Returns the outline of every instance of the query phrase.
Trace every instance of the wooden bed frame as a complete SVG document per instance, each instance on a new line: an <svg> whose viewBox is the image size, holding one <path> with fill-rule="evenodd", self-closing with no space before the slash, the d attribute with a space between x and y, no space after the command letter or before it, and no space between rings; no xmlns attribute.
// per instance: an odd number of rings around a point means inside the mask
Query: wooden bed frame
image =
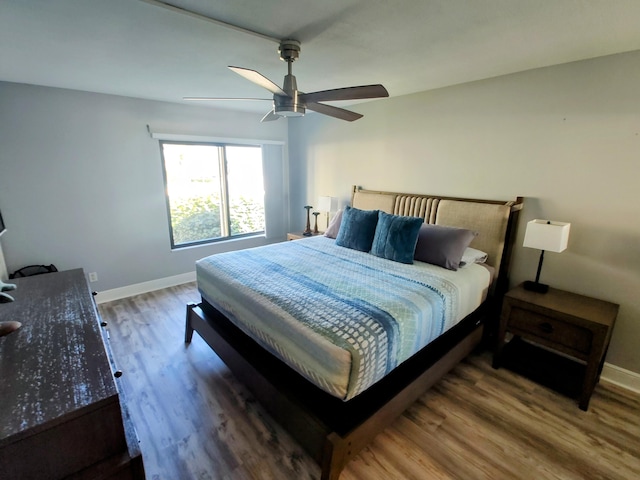
<svg viewBox="0 0 640 480"><path fill-rule="evenodd" d="M409 359L363 393L345 402L321 390L260 346L205 300L198 304L187 304L185 342L190 343L195 330L226 364L238 379L246 385L269 412L321 465L322 480L337 480L346 463L352 458L428 389L481 343L487 319L495 318L508 283L507 274L519 211L522 207L522 197L510 202L371 191L353 187L352 206L364 209L378 209L397 214L420 216L428 223L465 227L479 231L480 243L473 246L489 253L488 263L496 267L496 276L488 299L475 311L450 330Z"/></svg>

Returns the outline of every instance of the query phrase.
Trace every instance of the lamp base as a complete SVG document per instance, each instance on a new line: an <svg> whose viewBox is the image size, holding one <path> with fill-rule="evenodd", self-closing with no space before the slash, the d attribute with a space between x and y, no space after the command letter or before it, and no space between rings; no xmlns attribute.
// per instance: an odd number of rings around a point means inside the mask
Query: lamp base
<svg viewBox="0 0 640 480"><path fill-rule="evenodd" d="M532 291L538 293L546 293L548 292L549 286L547 285L532 281L525 281L523 285L524 290Z"/></svg>

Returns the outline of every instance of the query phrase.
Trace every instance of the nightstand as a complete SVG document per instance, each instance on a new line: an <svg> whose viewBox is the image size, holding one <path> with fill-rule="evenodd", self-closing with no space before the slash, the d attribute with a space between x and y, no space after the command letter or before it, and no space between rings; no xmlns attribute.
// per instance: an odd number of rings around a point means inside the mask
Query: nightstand
<svg viewBox="0 0 640 480"><path fill-rule="evenodd" d="M291 232L287 233L287 239L288 241L302 239L306 238L310 238L310 236L304 236L302 231L298 232ZM310 235L313 236L323 235L324 232L319 232L317 233Z"/></svg>
<svg viewBox="0 0 640 480"><path fill-rule="evenodd" d="M616 304L552 288L545 294L528 291L519 285L507 293L504 298L496 347L493 362L494 368L499 368L501 364L559 390L574 380L578 381L573 392L578 396L580 408L586 411L592 394L600 375L619 308ZM514 337L509 343L505 342L507 332Z"/></svg>

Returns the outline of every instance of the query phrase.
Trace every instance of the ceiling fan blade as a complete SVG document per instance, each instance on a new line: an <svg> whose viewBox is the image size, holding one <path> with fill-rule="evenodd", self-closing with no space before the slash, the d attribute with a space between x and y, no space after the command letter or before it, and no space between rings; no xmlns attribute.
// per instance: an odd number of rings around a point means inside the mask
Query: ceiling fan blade
<svg viewBox="0 0 640 480"><path fill-rule="evenodd" d="M257 71L240 67L229 66L228 68L250 81L266 89L272 93L276 95L288 96L280 87L264 76Z"/></svg>
<svg viewBox="0 0 640 480"><path fill-rule="evenodd" d="M379 84L374 85L360 86L342 88L308 93L300 95L300 99L304 102L313 102L347 100L388 97L389 96L388 92L383 85Z"/></svg>
<svg viewBox="0 0 640 480"><path fill-rule="evenodd" d="M239 98L217 97L183 97L183 100L192 101L273 101L273 99L257 98Z"/></svg>
<svg viewBox="0 0 640 480"><path fill-rule="evenodd" d="M280 115L275 114L274 110L270 110L261 120L261 122L265 122L278 120L280 117Z"/></svg>
<svg viewBox="0 0 640 480"><path fill-rule="evenodd" d="M340 119L348 121L354 121L359 119L363 117L363 115L355 112L332 106L319 103L312 102L310 103L306 103L306 108L313 111Z"/></svg>

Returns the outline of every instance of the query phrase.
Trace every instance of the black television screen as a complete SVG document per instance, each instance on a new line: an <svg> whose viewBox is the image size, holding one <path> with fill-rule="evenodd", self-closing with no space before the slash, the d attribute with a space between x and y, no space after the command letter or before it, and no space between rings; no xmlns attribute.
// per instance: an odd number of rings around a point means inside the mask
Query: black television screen
<svg viewBox="0 0 640 480"><path fill-rule="evenodd" d="M6 230L6 228L2 218L1 211L0 214L0 235L2 235Z"/></svg>

